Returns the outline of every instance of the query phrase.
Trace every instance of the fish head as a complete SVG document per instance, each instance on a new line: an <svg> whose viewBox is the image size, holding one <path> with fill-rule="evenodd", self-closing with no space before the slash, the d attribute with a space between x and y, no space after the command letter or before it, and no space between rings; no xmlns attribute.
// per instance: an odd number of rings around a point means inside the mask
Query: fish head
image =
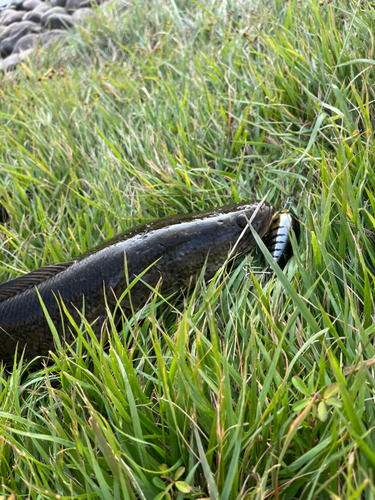
<svg viewBox="0 0 375 500"><path fill-rule="evenodd" d="M246 253L256 246L256 241L250 229L249 224L251 225L261 238L268 232L277 208L273 205L265 202L249 202L245 203L235 204L222 207L218 210L221 216L226 233L225 237L230 240L231 248L236 255Z"/></svg>

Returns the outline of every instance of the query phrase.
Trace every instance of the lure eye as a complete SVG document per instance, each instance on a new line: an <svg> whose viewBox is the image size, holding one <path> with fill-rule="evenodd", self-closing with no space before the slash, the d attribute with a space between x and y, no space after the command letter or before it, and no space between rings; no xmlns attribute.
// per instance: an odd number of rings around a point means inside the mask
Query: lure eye
<svg viewBox="0 0 375 500"><path fill-rule="evenodd" d="M238 215L236 221L238 225L242 228L245 228L247 226L248 222L248 220L246 216L242 213Z"/></svg>

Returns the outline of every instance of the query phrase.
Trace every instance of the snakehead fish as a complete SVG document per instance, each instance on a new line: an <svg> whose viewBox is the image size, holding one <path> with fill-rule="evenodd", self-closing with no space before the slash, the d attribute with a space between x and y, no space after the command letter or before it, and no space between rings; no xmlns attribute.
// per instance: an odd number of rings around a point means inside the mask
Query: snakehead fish
<svg viewBox="0 0 375 500"><path fill-rule="evenodd" d="M187 287L191 279L197 278L206 262L205 279L210 279L225 262L231 250L234 257L249 252L256 244L247 223L253 216L252 225L261 237L267 233L276 209L272 204L253 202L225 206L212 211L165 217L129 230L68 262L44 267L0 285L0 361L12 365L17 345L19 355L24 349L26 361L38 356L47 356L49 351L54 349L54 341L39 299L38 292L60 336L69 343L73 341L65 316L61 314L59 300L63 301L68 311L76 322L80 323L80 312L84 311L85 318L92 324L95 335L100 336L106 316L106 301L110 310L114 309L116 301L127 287L125 268L125 254L129 283L151 265L152 266L135 285L131 290L131 302L134 310L139 310L146 302L150 295L150 287L156 287L161 280L161 290L165 297ZM127 295L121 303L124 314L131 314L131 306Z"/></svg>

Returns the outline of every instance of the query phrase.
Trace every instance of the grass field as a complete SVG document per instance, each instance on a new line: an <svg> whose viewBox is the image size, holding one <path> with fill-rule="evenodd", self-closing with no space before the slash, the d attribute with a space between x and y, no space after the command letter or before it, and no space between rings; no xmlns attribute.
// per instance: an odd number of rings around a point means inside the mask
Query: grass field
<svg viewBox="0 0 375 500"><path fill-rule="evenodd" d="M64 261L140 222L170 214L198 211L243 199L263 199L282 207L291 192L301 223L301 240L283 274L278 268L275 275L253 274L249 271L263 265L261 255L253 254L231 273L221 272L208 284L200 283L183 304L150 304L140 324L130 317L122 332L112 332L109 349L80 335L72 350L63 345L53 357L53 363L38 371L21 364L0 374L0 498L14 492L17 499L205 499L219 500L375 499L375 404L374 284L375 262L374 88L375 4L367 0L269 1L251 5L249 1L137 0L97 12L97 18L50 52L17 69L14 74L0 77L0 193L11 219L0 227L0 283L43 265Z"/></svg>

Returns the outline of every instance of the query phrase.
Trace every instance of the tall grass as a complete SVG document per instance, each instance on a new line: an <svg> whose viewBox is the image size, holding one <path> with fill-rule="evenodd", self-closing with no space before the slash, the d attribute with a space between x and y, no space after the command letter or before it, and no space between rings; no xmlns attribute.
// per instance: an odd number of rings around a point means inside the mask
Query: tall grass
<svg viewBox="0 0 375 500"><path fill-rule="evenodd" d="M201 282L179 302L170 304L156 295L145 311L125 320L121 333L109 324L109 348L75 324L76 345L59 347L50 364L39 370L20 363L0 374L0 493L30 499L247 499L374 499L375 495L374 252L375 196L373 133L375 7L371 1L273 1L250 4L246 1L137 0L97 10L97 17L49 53L39 55L2 79L0 91L0 192L11 219L0 227L0 281L5 281L43 265L64 261L140 222L169 214L203 210L240 199L264 197L281 208L291 193L301 222L301 242L293 240L294 256L283 272L273 264L265 246L231 272L222 269L210 283ZM269 262L273 267L273 275L256 273Z"/></svg>

